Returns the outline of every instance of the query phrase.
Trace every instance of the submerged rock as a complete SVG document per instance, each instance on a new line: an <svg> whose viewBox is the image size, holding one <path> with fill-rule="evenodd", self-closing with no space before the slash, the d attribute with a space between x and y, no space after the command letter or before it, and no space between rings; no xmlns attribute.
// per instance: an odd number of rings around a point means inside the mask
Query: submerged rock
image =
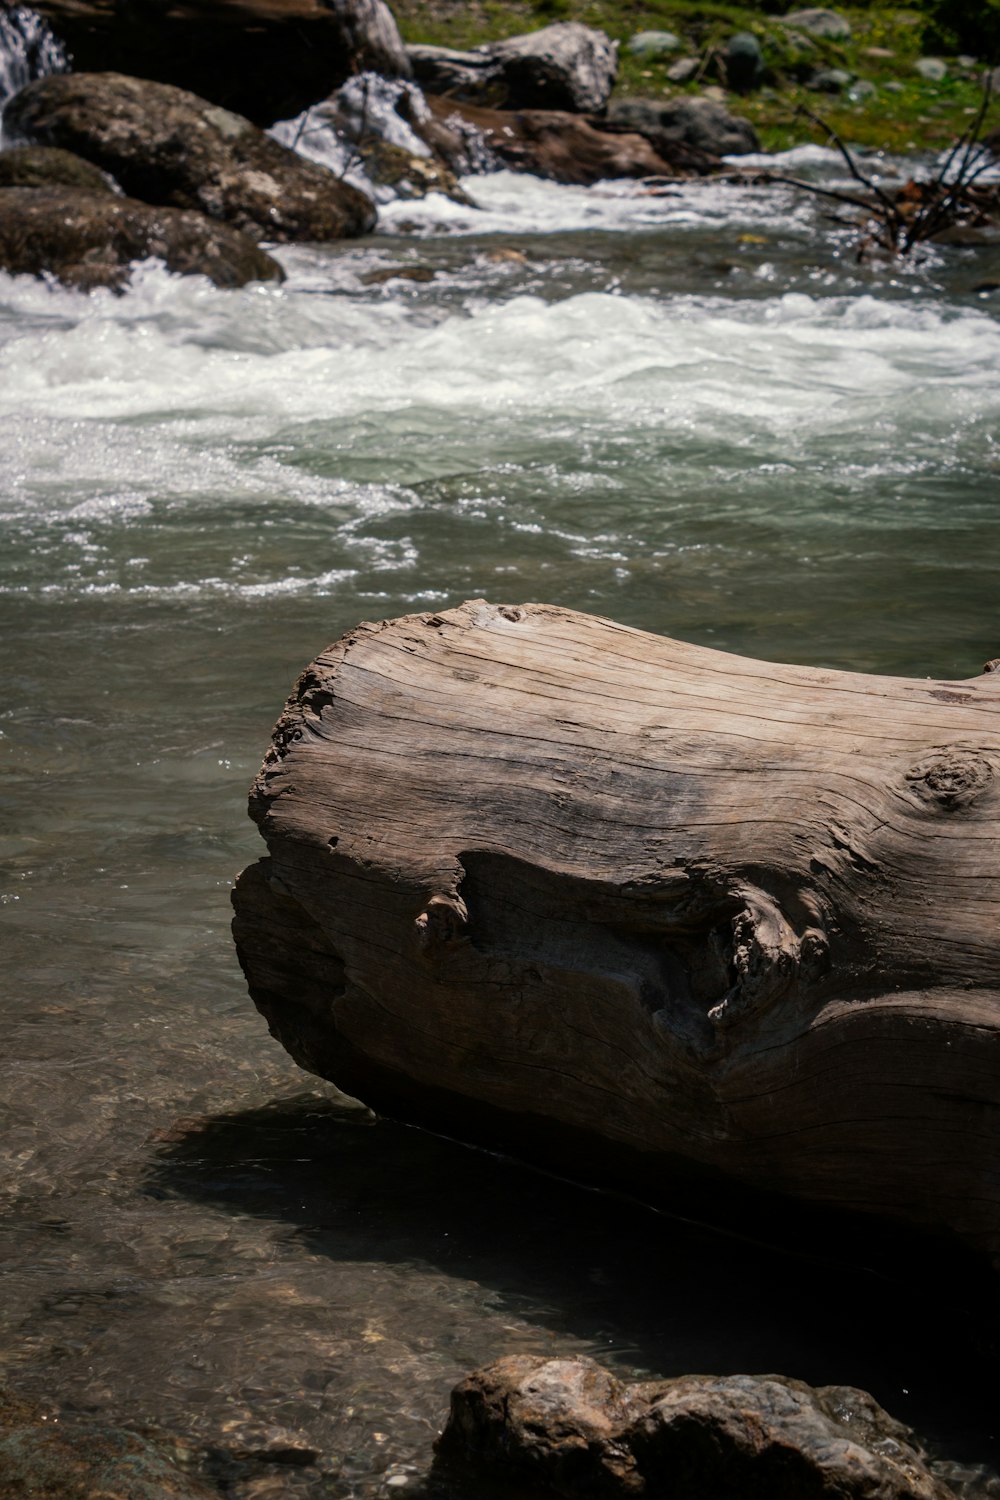
<svg viewBox="0 0 1000 1500"><path fill-rule="evenodd" d="M664 156L681 145L716 157L745 154L759 150L759 142L753 127L747 120L733 115L718 101L702 97L662 101L636 99L614 101L607 111L606 128L638 131Z"/></svg>
<svg viewBox="0 0 1000 1500"><path fill-rule="evenodd" d="M218 1500L218 1494L182 1471L149 1439L92 1421L69 1427L53 1416L0 1390L0 1489L5 1500L112 1500Z"/></svg>
<svg viewBox="0 0 1000 1500"><path fill-rule="evenodd" d="M336 178L328 169L306 160L264 134L248 120L175 87L114 73L58 75L35 80L8 104L4 124L18 139L72 150L111 174L128 194L147 203L196 210L262 238L274 241L329 241L367 232L375 225L375 207L363 193Z"/></svg>
<svg viewBox="0 0 1000 1500"><path fill-rule="evenodd" d="M429 93L449 96L461 101L508 109L550 109L588 114L605 108L617 73L617 48L604 33L576 22L559 22L535 32L488 44L464 52L440 47L412 46L407 51L414 75Z"/></svg>
<svg viewBox="0 0 1000 1500"><path fill-rule="evenodd" d="M51 275L67 285L82 289L123 287L131 276L131 262L152 257L161 259L170 270L183 274L203 274L222 288L241 286L253 280L283 280L282 268L241 231L193 211L153 206L107 192L99 193L64 187L0 187L0 268L12 274Z"/></svg>
<svg viewBox="0 0 1000 1500"><path fill-rule="evenodd" d="M885 1413L867 1393L845 1387L818 1388L777 1376L685 1377L661 1382L625 1385L588 1358L551 1359L514 1355L474 1372L453 1390L449 1420L437 1446L440 1456L458 1458L494 1476L505 1469L514 1481L524 1479L576 1500L581 1497L683 1496L683 1500L716 1500L725 1495L743 1500L951 1500L952 1492L930 1471L910 1432Z"/></svg>
<svg viewBox="0 0 1000 1500"><path fill-rule="evenodd" d="M39 187L54 186L73 187L97 194L113 193L115 189L109 177L96 166L71 152L56 148L40 146L22 146L0 152L0 187Z"/></svg>

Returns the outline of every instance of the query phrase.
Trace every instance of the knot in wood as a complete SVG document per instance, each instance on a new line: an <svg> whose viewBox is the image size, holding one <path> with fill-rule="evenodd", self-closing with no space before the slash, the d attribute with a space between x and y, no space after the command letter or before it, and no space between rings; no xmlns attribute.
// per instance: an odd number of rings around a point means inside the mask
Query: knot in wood
<svg viewBox="0 0 1000 1500"><path fill-rule="evenodd" d="M988 660L983 666L982 670L983 674L993 673L1000 670L1000 657Z"/></svg>
<svg viewBox="0 0 1000 1500"><path fill-rule="evenodd" d="M415 927L418 946L427 953L460 942L466 938L469 919L467 907L461 897L437 895L431 898L425 910L416 918Z"/></svg>
<svg viewBox="0 0 1000 1500"><path fill-rule="evenodd" d="M982 796L994 781L993 767L982 754L962 746L950 746L933 750L906 773L906 778L916 796L922 801L949 812L966 807Z"/></svg>
<svg viewBox="0 0 1000 1500"><path fill-rule="evenodd" d="M498 612L503 618L513 623L519 623L525 618L525 612L522 608L513 606L501 606Z"/></svg>

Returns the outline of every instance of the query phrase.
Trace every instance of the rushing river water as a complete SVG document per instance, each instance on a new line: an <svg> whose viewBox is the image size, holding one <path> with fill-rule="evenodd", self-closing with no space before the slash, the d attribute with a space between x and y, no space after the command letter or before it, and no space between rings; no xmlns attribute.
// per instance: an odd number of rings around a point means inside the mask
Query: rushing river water
<svg viewBox="0 0 1000 1500"><path fill-rule="evenodd" d="M997 1458L994 1389L981 1386L962 1328L942 1326L937 1297L825 1265L819 1245L793 1260L568 1187L360 1113L293 1067L252 1011L227 933L232 877L263 849L244 812L246 791L288 687L309 658L357 620L441 607L468 597L553 601L741 653L870 671L967 677L1000 651L1000 342L997 252L941 249L914 266L855 265L850 235L790 191L699 185L656 197L627 184L578 191L502 174L468 183L479 211L435 199L387 206L378 238L325 251L282 250L288 284L225 293L147 266L122 298L0 278L0 584L4 1158L0 1376L75 1411L163 1429L215 1450L262 1451L289 1433L319 1456L302 1468L247 1458L235 1495L316 1498L416 1493L454 1381L471 1366L510 1351L595 1351L623 1372L761 1370L864 1385L968 1467L969 1494L991 1492L975 1466Z"/></svg>

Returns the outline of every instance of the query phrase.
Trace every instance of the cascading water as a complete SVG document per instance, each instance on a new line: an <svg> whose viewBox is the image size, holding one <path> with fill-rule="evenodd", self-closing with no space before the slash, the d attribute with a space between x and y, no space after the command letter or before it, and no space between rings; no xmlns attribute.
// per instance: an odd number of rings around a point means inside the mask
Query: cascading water
<svg viewBox="0 0 1000 1500"><path fill-rule="evenodd" d="M434 154L419 129L432 118L422 90L412 82L387 78L369 72L351 79L326 100L311 107L295 118L276 123L268 133L280 143L321 164L380 203L390 202L398 195L392 186L373 183L367 172L359 147L364 142L379 141L416 158L429 159ZM450 127L462 140L462 150L471 172L493 171L496 164L480 132L469 124L456 120Z"/></svg>
<svg viewBox="0 0 1000 1500"><path fill-rule="evenodd" d="M53 34L45 21L27 5L0 10L0 149L4 144L2 130L2 110L7 101L36 78L70 70L70 61L62 44Z"/></svg>

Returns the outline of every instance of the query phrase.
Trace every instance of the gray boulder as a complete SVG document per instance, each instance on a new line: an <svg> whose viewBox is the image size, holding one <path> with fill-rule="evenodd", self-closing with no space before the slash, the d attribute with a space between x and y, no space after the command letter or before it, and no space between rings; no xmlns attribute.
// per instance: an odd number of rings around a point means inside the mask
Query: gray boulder
<svg viewBox="0 0 1000 1500"><path fill-rule="evenodd" d="M681 85L692 81L702 68L702 59L695 56L680 58L668 68L666 75L669 81Z"/></svg>
<svg viewBox="0 0 1000 1500"><path fill-rule="evenodd" d="M664 102L649 100L616 100L608 109L606 119L610 127L639 132L668 155L670 146L679 144L715 156L747 154L759 150L759 142L753 127L748 121L733 115L722 105L714 100L697 97Z"/></svg>
<svg viewBox="0 0 1000 1500"><path fill-rule="evenodd" d="M807 81L807 87L814 91L835 95L843 93L851 84L854 75L842 69L822 69L811 74Z"/></svg>
<svg viewBox="0 0 1000 1500"><path fill-rule="evenodd" d="M503 93L501 66L485 51L465 51L429 45L412 45L407 48L408 60L413 76L427 93L442 97L450 97L461 101L487 103L494 92L499 100Z"/></svg>
<svg viewBox="0 0 1000 1500"><path fill-rule="evenodd" d="M148 203L195 210L238 227L257 237L274 241L329 241L370 231L375 221L375 207L364 194L337 179L327 168L306 160L267 136L248 120L178 88L113 73L56 75L36 80L9 102L4 117L5 128L19 140L71 150L112 175L127 194Z"/></svg>
<svg viewBox="0 0 1000 1500"><path fill-rule="evenodd" d="M437 1448L442 1459L460 1459L494 1480L505 1471L513 1483L537 1483L571 1499L620 1500L644 1496L677 1496L687 1500L716 1500L726 1496L749 1500L953 1500L952 1492L931 1473L910 1432L886 1414L866 1392L844 1387L813 1388L779 1376L685 1377L667 1381L625 1385L589 1359L512 1356L473 1373L453 1390L449 1420Z"/></svg>
<svg viewBox="0 0 1000 1500"><path fill-rule="evenodd" d="M500 65L510 107L555 109L583 113L600 112L608 102L617 72L617 48L603 32L576 22L560 22L526 35L514 37L485 49Z"/></svg>
<svg viewBox="0 0 1000 1500"><path fill-rule="evenodd" d="M512 109L541 108L583 113L600 112L608 101L617 71L617 48L603 33L572 21L463 52L441 47L411 46L406 50L413 75L429 94L451 97L464 102Z"/></svg>
<svg viewBox="0 0 1000 1500"><path fill-rule="evenodd" d="M97 287L123 288L128 282L134 261L155 257L176 273L205 275L221 288L239 287L251 281L283 280L282 268L244 233L195 211L152 206L104 191L94 192L71 187L0 187L0 268L12 274L50 275L67 285L87 290Z"/></svg>
<svg viewBox="0 0 1000 1500"><path fill-rule="evenodd" d="M827 8L806 8L787 13L782 19L782 24L813 36L836 41L847 40L851 35L851 27L847 18L840 13Z"/></svg>
<svg viewBox="0 0 1000 1500"><path fill-rule="evenodd" d="M681 37L671 31L657 30L648 30L634 34L627 43L629 53L643 59L654 60L681 50L684 44Z"/></svg>
<svg viewBox="0 0 1000 1500"><path fill-rule="evenodd" d="M918 58L914 65L915 71L925 80L931 82L941 82L946 79L948 72L947 64L940 58L928 56Z"/></svg>

